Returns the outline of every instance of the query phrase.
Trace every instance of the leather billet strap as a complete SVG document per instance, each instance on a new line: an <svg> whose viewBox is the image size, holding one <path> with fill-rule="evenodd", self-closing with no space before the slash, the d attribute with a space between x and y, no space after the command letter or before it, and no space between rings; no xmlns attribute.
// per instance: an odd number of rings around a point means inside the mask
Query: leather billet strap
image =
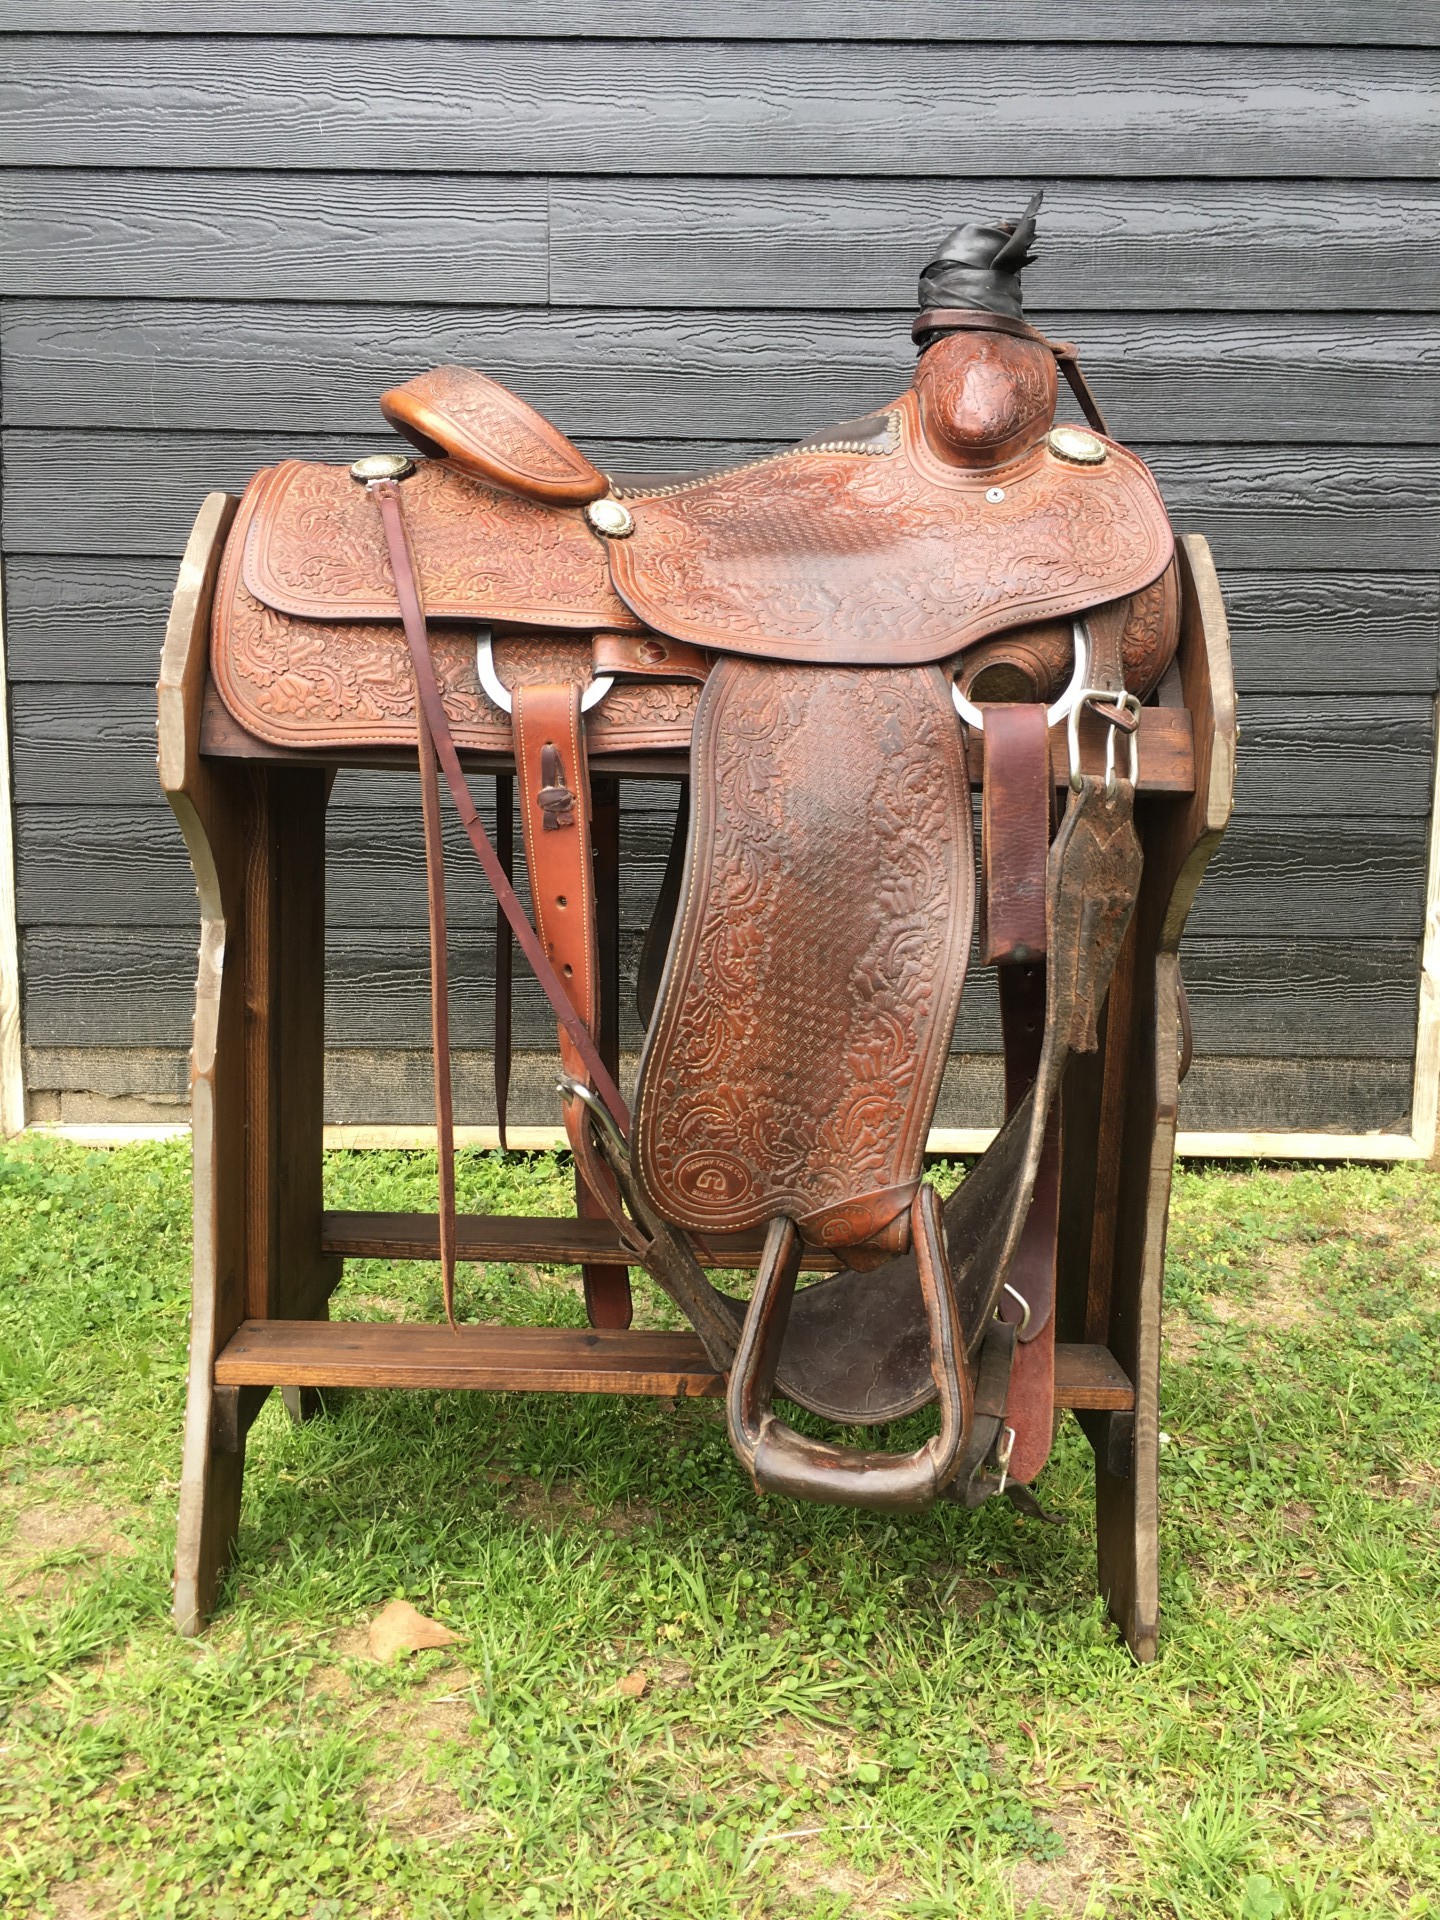
<svg viewBox="0 0 1440 1920"><path fill-rule="evenodd" d="M570 1002L592 1036L598 1031L600 1004L591 796L581 706L583 687L575 681L553 684L519 684L512 691L512 723L523 835L536 932L565 985ZM590 1264L583 1267L587 1311L592 1325L622 1329L630 1324L632 1311L627 1268ZM563 1025L558 1032L562 1066L567 1077L585 1078L585 1062ZM562 1114L572 1145L587 1131L582 1105L569 1098ZM594 1212L592 1185L581 1168L581 1210Z"/></svg>
<svg viewBox="0 0 1440 1920"><path fill-rule="evenodd" d="M1008 1423L1013 1433L1009 1477L1028 1484L1049 1458L1054 1430L1055 1313L1061 1162L1061 1113L1058 1101L1051 1111L1030 1204L998 1309L1000 1318L1016 1327L1016 1346L1008 1400ZM1004 966L999 969L1000 1014L1004 1039L1007 1113L1020 1104L1033 1083L1042 1050L1047 987L1045 967L1039 963L1029 966Z"/></svg>
<svg viewBox="0 0 1440 1920"><path fill-rule="evenodd" d="M997 966L1005 1064L1006 1111L1013 1111L1030 1088L1040 1061L1046 1013L1047 867L1053 795L1046 710L1034 704L994 705L985 710L985 778L982 807L982 850L984 867L982 959ZM1031 1201L999 1307L1001 1319L1018 1327L1009 1390L1010 1474L1028 1483L1045 1463L1053 1439L1054 1323L1060 1160L1059 1108L1051 1113Z"/></svg>
<svg viewBox="0 0 1440 1920"><path fill-rule="evenodd" d="M984 965L1027 964L1043 958L1046 938L1046 862L1050 843L1053 788L1046 707L1026 702L985 708L985 777L983 789L981 847L984 879L981 907L981 958Z"/></svg>
<svg viewBox="0 0 1440 1920"><path fill-rule="evenodd" d="M1109 437L1109 427L1080 366L1077 351L1072 343L1052 340L1023 320L978 309L946 309L928 309L918 315L912 326L912 336L923 350L936 337L954 331L991 331L1032 340L1050 351L1090 425L1094 430Z"/></svg>

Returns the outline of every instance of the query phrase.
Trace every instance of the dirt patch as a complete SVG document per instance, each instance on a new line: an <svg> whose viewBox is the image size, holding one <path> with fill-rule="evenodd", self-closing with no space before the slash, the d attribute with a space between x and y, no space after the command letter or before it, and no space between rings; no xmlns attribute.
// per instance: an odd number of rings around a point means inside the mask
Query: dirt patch
<svg viewBox="0 0 1440 1920"><path fill-rule="evenodd" d="M619 1538L623 1538L652 1525L656 1518L655 1510L642 1502L633 1502L601 1510L585 1509L604 1530Z"/></svg>
<svg viewBox="0 0 1440 1920"><path fill-rule="evenodd" d="M769 1727L747 1747L745 1758L746 1768L777 1784L789 1785L790 1769L798 1767L803 1774L806 1786L822 1788L835 1784L847 1772L850 1758L848 1747L833 1739L818 1738L798 1722L782 1720Z"/></svg>
<svg viewBox="0 0 1440 1920"><path fill-rule="evenodd" d="M387 1731L408 1738L460 1740L469 1738L476 1711L475 1704L468 1696L447 1692L404 1704L390 1715L381 1719Z"/></svg>
<svg viewBox="0 0 1440 1920"><path fill-rule="evenodd" d="M37 1598L62 1584L66 1572L78 1562L88 1563L113 1555L128 1555L134 1550L131 1541L115 1530L115 1510L92 1503L68 1504L56 1501L31 1503L14 1512L13 1529L0 1560L0 1589L13 1601Z"/></svg>
<svg viewBox="0 0 1440 1920"><path fill-rule="evenodd" d="M93 1882L53 1883L48 1891L57 1920L100 1920L116 1911L115 1895L108 1884Z"/></svg>
<svg viewBox="0 0 1440 1920"><path fill-rule="evenodd" d="M374 1829L383 1829L393 1838L404 1840L431 1838L447 1841L499 1822L493 1809L465 1807L454 1787L443 1779L430 1779L424 1767L408 1767L397 1773L388 1772L373 1779L362 1794L366 1821Z"/></svg>
<svg viewBox="0 0 1440 1920"><path fill-rule="evenodd" d="M1188 1363L1198 1358L1204 1340L1204 1330L1186 1314L1174 1310L1164 1313L1162 1328L1162 1361Z"/></svg>
<svg viewBox="0 0 1440 1920"><path fill-rule="evenodd" d="M918 1889L896 1868L890 1868L878 1877L863 1875L844 1862L826 1858L821 1835L812 1835L800 1826L794 1838L775 1838L761 1850L763 1855L774 1854L778 1876L790 1894L809 1903L826 1894L850 1900L854 1913L866 1915L871 1920L888 1920L916 1901Z"/></svg>
<svg viewBox="0 0 1440 1920"><path fill-rule="evenodd" d="M625 1517L626 1509L617 1509L614 1516L599 1515L568 1483L557 1481L549 1485L528 1477L498 1473L491 1478L511 1516L547 1531L564 1529L578 1520L599 1521L617 1532L629 1531Z"/></svg>

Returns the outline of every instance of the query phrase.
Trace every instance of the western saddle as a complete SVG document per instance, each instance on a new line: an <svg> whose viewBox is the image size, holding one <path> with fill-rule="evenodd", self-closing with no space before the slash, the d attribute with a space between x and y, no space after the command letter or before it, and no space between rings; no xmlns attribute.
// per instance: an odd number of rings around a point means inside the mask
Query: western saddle
<svg viewBox="0 0 1440 1920"><path fill-rule="evenodd" d="M1170 525L1150 472L1108 434L1072 353L1023 319L1019 279L1034 235L1037 198L1018 222L960 227L923 271L914 384L888 405L729 471L653 480L604 473L532 407L483 374L446 366L384 394L381 412L418 449L337 467L289 460L256 476L236 514L215 593L212 675L228 712L253 736L283 748L418 747L429 892L443 1281L452 1320L455 1225L441 777L502 908L503 981L514 935L558 1019L563 1121L584 1183L627 1249L686 1313L727 1386L730 1437L758 1486L809 1499L886 1509L1027 1494L1052 1438L1060 1082L1070 1055L1096 1048L1097 1023L1140 884L1141 852L1133 821L1140 711L1175 653L1180 607ZM689 748L689 796L639 974L645 1037L632 1115L601 1053L588 755ZM978 898L980 961L999 970L1008 1114L994 1143L942 1207L921 1163L971 952ZM875 1426L937 1401L938 1431L910 1454L868 1451L803 1436L774 1411L776 1392L831 1421ZM466 748L513 756L534 920L512 886L510 777L500 777L498 848L484 827L459 758ZM715 1238L762 1226L767 1233L752 1298L732 1299L709 1280ZM624 1268L592 1273L586 1301L595 1326L629 1324ZM977 879L970 766L977 735L985 758ZM1068 379L1089 425L1055 425L1058 372ZM510 1058L505 1020L495 1055L502 1138ZM818 1248L837 1269L797 1288L800 1265ZM1100 765L1080 750L1081 728L1105 742Z"/></svg>

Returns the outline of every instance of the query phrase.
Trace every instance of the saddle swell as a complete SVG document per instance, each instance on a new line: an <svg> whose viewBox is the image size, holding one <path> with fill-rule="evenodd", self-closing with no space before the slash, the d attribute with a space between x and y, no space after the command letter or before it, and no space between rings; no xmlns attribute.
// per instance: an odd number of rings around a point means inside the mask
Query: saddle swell
<svg viewBox="0 0 1440 1920"><path fill-rule="evenodd" d="M1034 210L1019 225L961 229L963 262L932 261L916 381L894 402L770 457L716 475L615 483L535 410L485 376L447 367L385 394L382 409L424 456L341 468L289 461L256 477L237 513L217 584L212 661L218 694L243 728L282 748L432 743L478 851L492 870L455 749L506 754L517 767L536 928L501 900L561 1019L567 1129L592 1200L692 1319L719 1365L743 1353L731 1386L732 1437L759 1484L862 1504L922 1504L942 1494L972 1502L1005 1485L1007 1418L1027 1481L1043 1462L1044 1355L1053 1351L1058 1092L1069 1052L1089 1047L1139 880L1132 815L1136 713L1174 655L1180 615L1169 518L1145 464L1107 434L1072 361L1020 318L1017 292ZM633 1132L592 1044L600 1022L587 766L594 753L689 751L691 809L669 898L676 912L642 1055ZM923 1156L966 975L978 896L966 741L993 702L1019 704L986 738L983 959L999 968L1011 1055L1006 1127L939 1216L922 1184ZM877 1422L940 1395L945 1444L893 1471L791 1437L764 1410L775 1384L802 1403L848 1421ZM1110 729L1110 773L1077 775L1057 831L1049 729L1057 706L1089 704ZM704 1238L768 1223L773 1229L751 1307L719 1296L703 1273ZM796 1291L802 1244L839 1252L844 1271ZM1083 397L1089 428L1054 425L1058 368ZM588 1304L598 1324L625 1324L629 1295ZM444 927L432 928L436 994L443 992Z"/></svg>

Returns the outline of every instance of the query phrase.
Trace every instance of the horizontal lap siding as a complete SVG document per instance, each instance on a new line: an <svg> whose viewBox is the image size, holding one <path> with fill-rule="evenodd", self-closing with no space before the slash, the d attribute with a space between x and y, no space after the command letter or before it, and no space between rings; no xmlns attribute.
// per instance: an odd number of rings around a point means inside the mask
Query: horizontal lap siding
<svg viewBox="0 0 1440 1920"><path fill-rule="evenodd" d="M877 180L551 178L426 174L198 173L84 168L0 179L0 206L11 240L0 266L0 292L28 295L152 296L157 286L218 300L287 299L482 305L553 301L565 307L836 308L905 312L912 306L916 265L960 208L1024 204L1034 177ZM1038 307L1111 310L1120 284L1128 307L1201 311L1217 305L1217 292L1238 285L1256 311L1424 310L1433 306L1440 267L1440 190L1425 181L1090 181L1051 185L1041 255L1027 272L1027 297Z"/></svg>
<svg viewBox="0 0 1440 1920"><path fill-rule="evenodd" d="M608 0L602 13L592 0L547 0L541 15L546 36L672 39L927 41L1013 41L1019 27L1041 27L1051 41L1085 41L1436 46L1440 28L1431 0L1311 0L1302 10L1288 0L1204 0L1181 7L1157 6L1150 0L1048 0L1042 12L1005 0L897 0L788 0L784 7L758 8L752 0ZM474 34L477 12L471 0L412 0L402 9L389 0L311 0L300 10L289 0L76 0L9 0L7 15L12 28L65 33L177 33L450 36ZM491 0L482 15L486 34L531 38L538 31L535 0Z"/></svg>
<svg viewBox="0 0 1440 1920"><path fill-rule="evenodd" d="M660 471L739 460L890 396L908 375L907 311L925 249L959 216L1013 211L1042 182L1048 202L1026 299L1041 325L1075 339L1115 430L1152 460L1178 525L1211 538L1231 609L1243 725L1237 821L1197 904L1184 957L1199 1051L1187 1123L1307 1128L1403 1127L1415 1030L1440 609L1432 450L1440 413L1434 20L1429 8L1195 6L1157 33L1157 10L1117 4L1046 9L1047 45L1013 45L1013 6L808 2L780 13L623 0L594 41L595 10L550 6L541 43L528 7L486 8L484 40L457 5L293 10L22 0L0 82L15 167L0 174L0 306L7 618L27 1039L32 1085L99 1102L177 1099L194 974L195 894L177 832L154 786L152 686L174 565L201 497L286 454L345 462L388 441L374 405L379 388L446 358L477 363L514 385L611 466ZM420 1117L428 1100L422 874L412 778L344 774L331 813L330 1109L337 1119ZM461 1097L483 1118L493 911L454 838L451 885ZM632 968L663 862L674 791L639 782L625 788L623 948ZM978 972L967 993L941 1117L972 1124L994 1108L994 983ZM544 1049L550 1029L536 989L518 983L518 1042Z"/></svg>
<svg viewBox="0 0 1440 1920"><path fill-rule="evenodd" d="M0 96L14 163L82 165L589 174L618 154L632 174L814 175L1011 174L1043 164L1048 172L1114 177L1403 177L1434 171L1426 157L1440 124L1439 62L1433 52L1369 48L998 45L977 61L964 45L632 43L626 46L570 41L454 40L437 53L424 39L156 38L145 42L21 35L12 42Z"/></svg>

